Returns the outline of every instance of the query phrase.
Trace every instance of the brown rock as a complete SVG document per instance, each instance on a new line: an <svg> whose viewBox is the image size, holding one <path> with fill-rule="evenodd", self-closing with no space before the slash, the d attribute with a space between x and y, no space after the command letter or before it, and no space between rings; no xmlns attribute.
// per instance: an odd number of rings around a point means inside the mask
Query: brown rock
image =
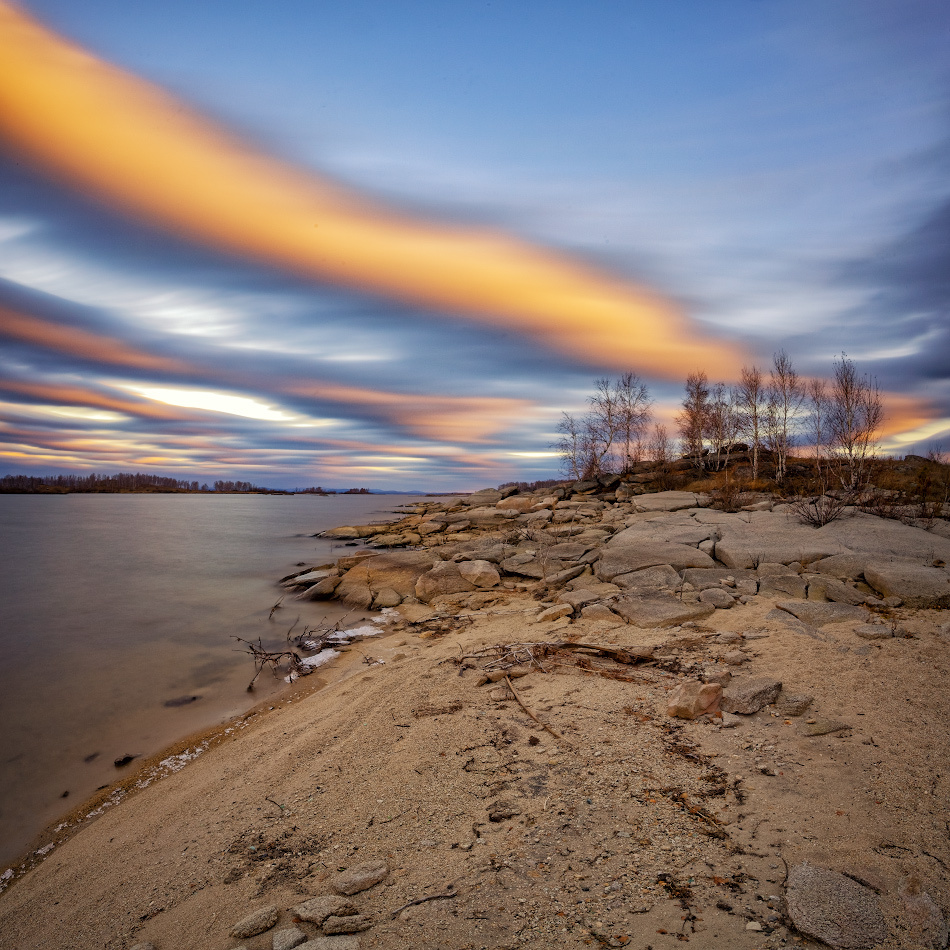
<svg viewBox="0 0 950 950"><path fill-rule="evenodd" d="M279 916L277 905L268 905L254 912L237 922L231 929L231 936L240 939L251 937L264 932L275 925Z"/></svg>
<svg viewBox="0 0 950 950"><path fill-rule="evenodd" d="M728 691L723 695L722 706L724 711L736 714L747 715L754 714L777 699L782 687L782 682L767 678L756 678L752 679L731 682Z"/></svg>
<svg viewBox="0 0 950 950"><path fill-rule="evenodd" d="M677 686L675 690L669 696L667 704L667 715L678 718L693 719L706 714L713 714L719 711L721 698L723 693L722 686L716 683L703 683L696 681L685 681Z"/></svg>
<svg viewBox="0 0 950 950"><path fill-rule="evenodd" d="M362 915L354 915L350 916L331 916L324 921L322 927L324 933L329 935L336 934L352 934L368 930L372 925L372 919Z"/></svg>
<svg viewBox="0 0 950 950"><path fill-rule="evenodd" d="M493 564L486 560L461 561L458 565L458 570L463 578L475 587L485 589L497 586L500 582L500 576Z"/></svg>
<svg viewBox="0 0 950 950"><path fill-rule="evenodd" d="M836 872L804 863L791 869L788 876L786 899L788 914L797 929L808 936L824 942L835 948L869 948L884 941L887 936L887 927L876 896L870 889Z"/></svg>
<svg viewBox="0 0 950 950"><path fill-rule="evenodd" d="M330 916L346 916L358 913L356 907L343 897L336 895L325 895L312 898L294 907L293 911L294 917L304 921L320 924Z"/></svg>
<svg viewBox="0 0 950 950"><path fill-rule="evenodd" d="M347 895L352 895L368 889L386 878L390 872L385 862L370 862L354 866L338 875L334 878L332 884L337 893Z"/></svg>
<svg viewBox="0 0 950 950"><path fill-rule="evenodd" d="M421 601L427 603L437 597L472 591L476 587L461 574L458 565L453 562L442 561L438 563L427 572L420 575L415 585L415 596Z"/></svg>

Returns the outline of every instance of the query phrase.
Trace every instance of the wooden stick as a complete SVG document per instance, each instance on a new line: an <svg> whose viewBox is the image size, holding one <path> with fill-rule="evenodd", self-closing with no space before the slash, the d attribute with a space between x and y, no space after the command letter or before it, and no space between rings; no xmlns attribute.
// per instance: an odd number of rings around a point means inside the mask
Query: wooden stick
<svg viewBox="0 0 950 950"><path fill-rule="evenodd" d="M515 690L509 677L506 675L505 680L512 694L521 707L526 713L533 720L557 739L572 747L574 745L563 736L536 716L533 712L523 701Z"/></svg>

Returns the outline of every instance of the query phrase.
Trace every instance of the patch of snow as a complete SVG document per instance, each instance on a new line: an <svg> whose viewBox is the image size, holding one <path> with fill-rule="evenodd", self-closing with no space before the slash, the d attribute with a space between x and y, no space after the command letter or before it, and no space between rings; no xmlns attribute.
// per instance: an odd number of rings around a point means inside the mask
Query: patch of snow
<svg viewBox="0 0 950 950"><path fill-rule="evenodd" d="M42 856L48 853L55 848L56 844L53 842L33 852L37 856Z"/></svg>
<svg viewBox="0 0 950 950"><path fill-rule="evenodd" d="M306 666L315 667L320 666L339 655L339 651L328 648L313 656L301 660L301 664Z"/></svg>
<svg viewBox="0 0 950 950"><path fill-rule="evenodd" d="M0 880L8 880L13 877L14 873L12 869L6 869L0 876Z"/></svg>
<svg viewBox="0 0 950 950"><path fill-rule="evenodd" d="M359 627L344 631L343 632L344 635L351 638L356 637L368 637L381 635L378 627L367 625Z"/></svg>

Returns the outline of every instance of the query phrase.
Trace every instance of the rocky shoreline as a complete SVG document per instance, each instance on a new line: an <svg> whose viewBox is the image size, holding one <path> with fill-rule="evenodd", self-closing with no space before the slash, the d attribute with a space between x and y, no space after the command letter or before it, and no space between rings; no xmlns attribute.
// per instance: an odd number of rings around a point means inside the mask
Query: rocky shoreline
<svg viewBox="0 0 950 950"><path fill-rule="evenodd" d="M183 769L104 814L0 896L0 947L244 947L250 950L379 947L671 947L685 941L706 948L809 946L917 948L946 946L950 863L949 729L939 700L950 672L950 538L943 520L924 528L853 511L821 529L801 525L788 508L763 495L738 513L715 510L709 498L689 492L640 493L639 485L608 479L530 493L484 491L446 504L420 500L402 520L385 525L341 527L327 534L355 547L335 564L314 564L281 582L298 596L387 610L383 636L340 657L349 674L262 718Z"/></svg>

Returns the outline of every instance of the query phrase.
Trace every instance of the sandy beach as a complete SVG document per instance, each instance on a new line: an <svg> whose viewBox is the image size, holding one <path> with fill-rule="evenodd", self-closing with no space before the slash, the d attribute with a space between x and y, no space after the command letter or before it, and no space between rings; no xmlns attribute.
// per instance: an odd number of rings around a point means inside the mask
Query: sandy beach
<svg viewBox="0 0 950 950"><path fill-rule="evenodd" d="M674 947L685 941L709 949L824 945L798 931L789 920L790 874L805 865L830 870L870 895L884 922L883 939L851 946L915 948L945 946L950 874L948 731L940 700L950 671L950 629L944 609L895 608L887 637L868 639L849 621L807 628L775 607L784 598L763 593L698 621L654 629L582 616L537 621L540 604L527 584L471 606L438 611L406 603L394 610L381 638L354 646L334 667L311 676L304 694L259 708L183 768L131 794L56 847L0 897L0 948L207 948L263 950L308 939L307 947ZM781 696L752 715L668 716L670 693L704 669L721 667L730 653L737 684L763 678L782 682ZM301 906L319 896L348 904L330 919L360 933L341 936ZM477 685L519 652L539 659L524 676ZM232 936L236 923L263 908L275 922L249 938ZM381 864L378 881L341 898L348 876ZM607 652L540 646L566 643L601 645Z"/></svg>

